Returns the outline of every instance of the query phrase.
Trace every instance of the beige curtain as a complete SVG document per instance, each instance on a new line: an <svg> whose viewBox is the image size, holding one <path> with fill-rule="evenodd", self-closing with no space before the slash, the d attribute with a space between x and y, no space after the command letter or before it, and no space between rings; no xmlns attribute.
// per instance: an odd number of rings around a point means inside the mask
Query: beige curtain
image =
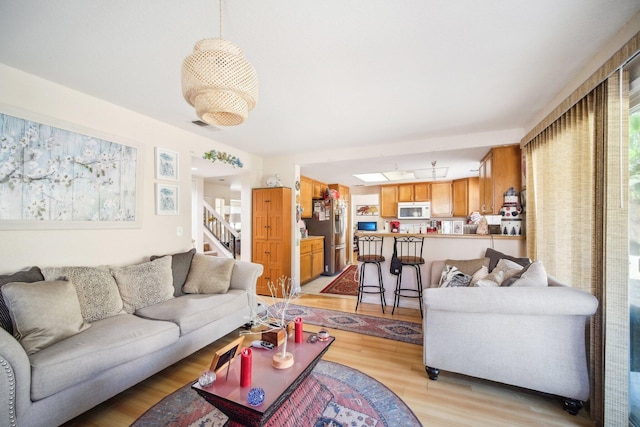
<svg viewBox="0 0 640 427"><path fill-rule="evenodd" d="M528 254L531 258L543 261L548 273L566 283L594 294L600 302L599 310L591 320L587 331L589 367L591 383L590 412L597 424L626 425L623 407L627 408L627 388L624 351L628 351L628 341L624 343L624 332L628 326L623 326L626 307L626 215L624 186L628 182L622 169L628 152L628 138L624 140L628 103L628 96L619 84L617 73L588 94L526 145L527 233ZM624 110L625 95L627 106Z"/></svg>

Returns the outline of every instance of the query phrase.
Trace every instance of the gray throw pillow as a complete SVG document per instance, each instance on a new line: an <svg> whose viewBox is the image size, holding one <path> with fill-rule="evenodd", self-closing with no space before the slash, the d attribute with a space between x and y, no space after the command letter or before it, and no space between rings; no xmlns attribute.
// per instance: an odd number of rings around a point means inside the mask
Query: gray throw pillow
<svg viewBox="0 0 640 427"><path fill-rule="evenodd" d="M0 326L8 332L13 335L13 328L11 319L8 308L4 302L2 295L2 288L5 284L13 282L23 282L28 283L41 281L45 280L41 271L36 265L28 270L16 272L16 273L5 275L0 275Z"/></svg>
<svg viewBox="0 0 640 427"><path fill-rule="evenodd" d="M230 281L235 262L233 259L199 254L195 254L187 280L183 288L185 293L206 294L226 293L230 286Z"/></svg>
<svg viewBox="0 0 640 427"><path fill-rule="evenodd" d="M104 266L91 267L81 266L70 266L68 267L44 267L42 270L45 280L67 280L72 282L77 292L84 321L91 322L124 313L122 299L115 281L108 267Z"/></svg>
<svg viewBox="0 0 640 427"><path fill-rule="evenodd" d="M174 292L175 297L185 294L182 289L186 281L191 266L192 260L196 252L195 248L183 253L176 253L171 255L172 259L172 269ZM167 255L159 256L155 255L150 257L151 262L152 261Z"/></svg>
<svg viewBox="0 0 640 427"><path fill-rule="evenodd" d="M47 347L85 330L91 325L84 322L75 288L71 282L65 281L40 282L26 283L17 282L6 284L3 288L3 296L10 313L14 328L14 334L29 356Z"/></svg>
<svg viewBox="0 0 640 427"><path fill-rule="evenodd" d="M152 261L141 264L112 269L112 274L115 279L123 301L124 309L127 313L133 314L135 310L168 300L174 297L173 279L171 267L171 256L166 256Z"/></svg>

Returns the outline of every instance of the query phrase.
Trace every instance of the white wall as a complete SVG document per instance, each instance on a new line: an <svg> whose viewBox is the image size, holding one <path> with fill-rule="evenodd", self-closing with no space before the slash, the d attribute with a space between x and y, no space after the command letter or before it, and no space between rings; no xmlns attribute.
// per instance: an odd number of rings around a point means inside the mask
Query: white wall
<svg viewBox="0 0 640 427"><path fill-rule="evenodd" d="M243 201L249 196L248 203L243 203L243 214L250 214L250 189L258 178L249 171L253 169L262 170L262 159L217 142L190 133L87 95L0 64L0 112L124 144L138 147L141 167L141 227L132 229L81 229L61 230L45 229L0 230L0 274L12 272L29 266L80 265L98 265L102 264L123 265L146 261L150 255L176 252L191 248L191 196L192 192L191 169L191 156L213 149L222 150L242 158L248 171L245 184L250 188L243 192ZM180 181L179 216L155 216L154 171L154 150L156 146L180 153L179 171ZM250 255L250 247L246 248L243 241L243 258ZM177 237L177 227L183 227L183 236Z"/></svg>

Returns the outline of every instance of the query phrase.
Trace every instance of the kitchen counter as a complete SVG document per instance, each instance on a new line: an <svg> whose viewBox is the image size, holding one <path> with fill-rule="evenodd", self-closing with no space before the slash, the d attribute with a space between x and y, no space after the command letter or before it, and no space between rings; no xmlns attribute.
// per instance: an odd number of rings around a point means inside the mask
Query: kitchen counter
<svg viewBox="0 0 640 427"><path fill-rule="evenodd" d="M370 232L358 232L355 236L370 235L383 236L383 255L386 261L382 263L383 283L385 290L385 298L390 311L392 309L397 276L390 274L390 262L392 257L394 244L394 237L402 237L411 236L424 237L423 254L426 263L420 267L424 289L430 286L431 268L432 262L436 260L455 259L459 260L481 258L489 247L515 257L526 257L526 236L507 236L496 234L483 235L473 234L422 234L400 233ZM372 263L366 267L365 284L377 285L377 273ZM415 287L415 271L410 267L403 276L403 287ZM418 300L414 298L401 298L398 306L419 309ZM380 297L375 294L363 294L362 301L380 306Z"/></svg>
<svg viewBox="0 0 640 427"><path fill-rule="evenodd" d="M302 237L301 240L311 240L320 239L324 239L324 236L308 236L306 237Z"/></svg>

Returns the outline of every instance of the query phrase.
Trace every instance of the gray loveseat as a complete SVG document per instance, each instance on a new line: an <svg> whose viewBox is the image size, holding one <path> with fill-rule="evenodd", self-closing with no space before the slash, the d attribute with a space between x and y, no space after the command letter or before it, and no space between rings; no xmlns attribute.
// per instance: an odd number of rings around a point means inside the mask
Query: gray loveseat
<svg viewBox="0 0 640 427"><path fill-rule="evenodd" d="M445 261L433 261L431 268L431 286L423 294L425 313L423 321L424 341L423 353L424 364L430 379L437 380L440 370L472 376L560 396L565 410L575 415L589 396L590 389L585 349L585 323L596 311L599 301L591 294L559 283L549 276L518 286L463 286L439 287Z"/></svg>
<svg viewBox="0 0 640 427"><path fill-rule="evenodd" d="M8 306L12 319L19 322L17 333L25 332L22 342L4 328L0 328L0 426L52 426L61 424L169 366L232 331L250 322L256 310L255 291L256 282L263 269L260 264L209 257L191 252L170 256L152 257L152 261L137 265L117 268L107 267L73 267L35 268L12 275L0 276L5 306L4 321ZM34 339L27 336L33 320L57 325L64 335L42 344L37 331ZM45 313L24 314L42 294L47 295ZM7 283L13 279L30 283ZM68 325L72 325L72 332L65 332ZM58 313L57 318L51 318L51 312ZM37 290L37 296L28 293ZM63 305L56 308L61 299Z"/></svg>

